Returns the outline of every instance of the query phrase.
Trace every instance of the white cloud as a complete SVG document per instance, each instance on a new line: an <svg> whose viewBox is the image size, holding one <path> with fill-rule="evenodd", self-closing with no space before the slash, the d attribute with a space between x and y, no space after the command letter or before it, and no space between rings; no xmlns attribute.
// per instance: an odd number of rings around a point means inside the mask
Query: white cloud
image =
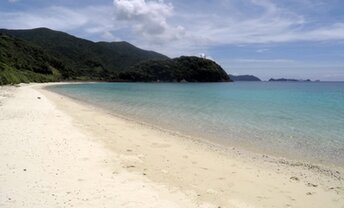
<svg viewBox="0 0 344 208"><path fill-rule="evenodd" d="M234 4L232 0L221 0L222 4L220 7L210 2L202 3L198 9L192 9L193 4L182 11L177 8L172 9L172 5L161 2L154 2L163 7L168 5L169 10L168 15L163 16L163 22L166 23L166 34L179 34L167 28L174 28L167 23L168 19L174 23L183 26L183 33L172 43L169 35L161 35L157 38L158 35L153 33L147 34L141 33L136 39L138 44L145 47L150 47L156 50L164 52L170 55L193 54L203 51L207 51L208 48L221 45L244 45L274 43L283 43L301 41L329 41L344 40L344 23L338 22L327 22L323 24L315 24L314 17L304 16L304 13L297 13L288 7L281 5L277 5L277 2L268 0L256 0L246 1L248 9L244 8L241 4ZM143 27L150 24L145 18L138 20L130 16L128 24L137 24ZM124 2L141 2L140 7L146 8L150 1L136 0L127 0ZM267 52L267 48L255 51L259 53ZM205 9L207 6L216 8L215 10Z"/></svg>
<svg viewBox="0 0 344 208"><path fill-rule="evenodd" d="M6 13L1 14L3 20L1 25L5 25L10 28L13 27L25 28L46 27L54 28L59 29L67 29L84 25L88 21L82 14L74 12L71 10L61 7L52 7L44 11L40 11L39 14L31 13L20 12ZM52 14L54 15L47 15Z"/></svg>
<svg viewBox="0 0 344 208"><path fill-rule="evenodd" d="M269 51L269 49L263 48L264 49L259 49L255 51L258 53L264 53Z"/></svg>
<svg viewBox="0 0 344 208"><path fill-rule="evenodd" d="M136 33L145 37L145 39L151 42L160 43L166 41L177 40L181 38L184 34L184 28L178 25L176 26L170 25L167 20L167 19L173 15L173 7L171 3L166 3L161 0L157 1L135 0L114 0L115 11L116 21L122 21L128 24Z"/></svg>
<svg viewBox="0 0 344 208"><path fill-rule="evenodd" d="M71 28L79 27L87 23L88 19L87 15L83 14L83 12L79 11L78 12L62 7L57 7L53 6L44 10L25 12L0 12L1 22L1 27L12 28L23 28L21 29L40 27L47 27L55 29L67 30Z"/></svg>
<svg viewBox="0 0 344 208"><path fill-rule="evenodd" d="M46 27L67 32L74 32L76 31L81 34L95 35L103 38L107 40L113 40L110 38L118 39L111 35L111 31L118 29L113 22L113 9L105 6L92 6L74 9L58 6L53 6L46 8L27 11L13 12L0 12L0 27L11 29L28 29L40 27Z"/></svg>
<svg viewBox="0 0 344 208"><path fill-rule="evenodd" d="M344 22L329 21L322 24L314 24L314 20L285 6L276 4L281 2L266 0L247 0L244 7L241 1L227 0L218 0L216 4L210 1L192 2L176 4L169 3L161 0L113 0L113 6L107 5L80 7L75 9L59 6L53 6L45 8L12 12L0 12L0 27L7 28L24 28L47 27L58 30L80 34L97 40L115 40L122 39L132 42L138 46L155 50L174 56L185 54L197 54L201 52L208 52L209 48L220 45L247 45L261 43L280 43L296 41L323 41L344 40ZM255 51L259 53L267 52L265 48Z"/></svg>
<svg viewBox="0 0 344 208"><path fill-rule="evenodd" d="M144 0L114 0L114 3L116 11L116 16L118 20L122 20L127 21L134 24L135 29L141 32L149 34L160 34L164 33L167 28L169 27L165 19L172 14L173 8L171 4L166 4L163 2L147 2Z"/></svg>
<svg viewBox="0 0 344 208"><path fill-rule="evenodd" d="M301 14L295 13L286 8L279 7L271 1L265 0L252 0L250 5L256 12L247 13L247 11L240 11L240 5L233 6L224 14L222 13L218 15L215 14L203 13L184 14L184 27L188 28L187 33L191 40L198 39L204 39L203 44L207 46L212 45L235 44L277 43L297 41L317 41L340 40L344 40L344 23L337 22L327 23L321 26L315 25L314 20L306 18Z"/></svg>
<svg viewBox="0 0 344 208"><path fill-rule="evenodd" d="M289 59L234 59L229 61L232 63L256 63L254 64L259 63L264 63L268 64L273 63L293 63L296 61Z"/></svg>
<svg viewBox="0 0 344 208"><path fill-rule="evenodd" d="M283 58L283 52L281 57L275 55L276 59L268 59L272 51L277 44L277 50L283 48L284 44L280 45L275 43L280 43L313 41L317 43L331 41L331 45L344 41L344 16L336 13L331 13L330 9L336 6L324 0L291 0L287 3L283 1L263 0L216 0L212 1L152 0L117 0L109 1L108 5L90 5L77 7L51 6L33 9L32 5L24 6L27 1L13 0L4 0L12 3L20 1L23 5L19 8L6 11L6 7L0 9L0 28L23 29L41 27L46 27L67 32L87 39L113 41L126 40L140 47L161 52L170 56L191 55L203 53L212 56L225 68L242 73L250 73L255 74L258 70L262 71L272 69L267 73L266 78L273 72L280 73L281 70L288 71L295 69L293 73L298 74L297 70L304 71L311 71L329 69L333 70L328 74L334 74L344 69L342 61L333 65L332 60L322 64L314 63L318 60L309 61L316 64L308 64ZM231 45L239 46L253 50L256 54L236 55L232 57L245 57L251 59L230 59L226 54ZM340 56L343 52L338 50L335 56ZM258 60L256 57L267 58ZM11 8L17 6L13 4ZM224 54L220 54L222 49Z"/></svg>

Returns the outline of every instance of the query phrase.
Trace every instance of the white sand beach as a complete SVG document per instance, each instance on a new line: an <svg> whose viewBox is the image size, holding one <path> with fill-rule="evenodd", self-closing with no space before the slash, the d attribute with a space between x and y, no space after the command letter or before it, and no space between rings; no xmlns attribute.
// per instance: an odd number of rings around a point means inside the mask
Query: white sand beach
<svg viewBox="0 0 344 208"><path fill-rule="evenodd" d="M231 207L295 207L344 208L344 170L340 167L322 167L293 162L269 156L246 152L237 148L225 148L197 139L186 137L113 115L106 111L43 89L47 84L31 84L18 87L0 87L0 207L122 207L126 208L135 207L212 207L216 208Z"/></svg>

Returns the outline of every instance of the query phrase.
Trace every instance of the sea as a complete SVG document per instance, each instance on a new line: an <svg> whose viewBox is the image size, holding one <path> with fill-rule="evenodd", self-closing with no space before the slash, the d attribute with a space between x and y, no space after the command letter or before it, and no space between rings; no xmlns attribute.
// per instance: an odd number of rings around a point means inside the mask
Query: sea
<svg viewBox="0 0 344 208"><path fill-rule="evenodd" d="M190 136L205 139L218 144L230 147L238 147L252 151L304 162L327 164L344 167L344 82L235 82L233 83L92 83L59 85L49 86L50 90L110 111L115 114Z"/></svg>

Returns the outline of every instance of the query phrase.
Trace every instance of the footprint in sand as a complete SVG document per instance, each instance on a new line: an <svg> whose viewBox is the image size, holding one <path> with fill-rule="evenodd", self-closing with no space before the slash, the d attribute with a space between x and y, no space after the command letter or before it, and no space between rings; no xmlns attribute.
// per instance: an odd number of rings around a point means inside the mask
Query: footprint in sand
<svg viewBox="0 0 344 208"><path fill-rule="evenodd" d="M307 183L307 186L310 187L315 187L313 188L318 187L318 185L310 183Z"/></svg>

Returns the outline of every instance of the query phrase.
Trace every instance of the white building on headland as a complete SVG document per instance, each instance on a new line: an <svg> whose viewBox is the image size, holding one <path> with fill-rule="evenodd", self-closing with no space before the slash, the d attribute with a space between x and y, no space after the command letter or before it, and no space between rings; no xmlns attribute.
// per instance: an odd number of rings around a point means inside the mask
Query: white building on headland
<svg viewBox="0 0 344 208"><path fill-rule="evenodd" d="M207 58L206 54L202 53L200 54L200 58L208 59Z"/></svg>

